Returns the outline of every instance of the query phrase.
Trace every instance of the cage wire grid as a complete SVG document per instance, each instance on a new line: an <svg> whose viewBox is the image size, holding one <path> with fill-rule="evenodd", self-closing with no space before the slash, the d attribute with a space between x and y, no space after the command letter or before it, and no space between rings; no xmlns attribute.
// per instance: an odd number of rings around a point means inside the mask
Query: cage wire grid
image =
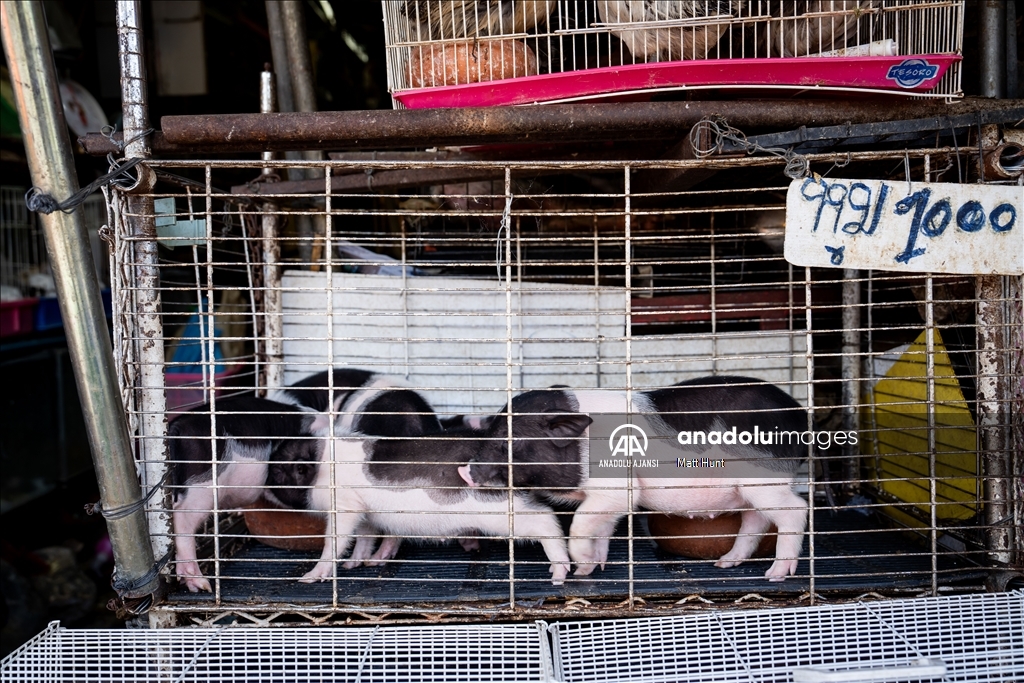
<svg viewBox="0 0 1024 683"><path fill-rule="evenodd" d="M557 681L571 683L586 681L656 683L671 681L793 681L797 675L819 675L818 680L831 673L853 674L844 680L1018 681L1024 672L1024 594L1019 592L876 601L807 607L725 610L668 617L547 623L313 628L257 628L237 627L122 630L73 630L55 623L2 661L4 681L200 681L207 680L290 681L350 680L355 681ZM922 661L945 668L943 674L923 678L906 667L923 667Z"/></svg>
<svg viewBox="0 0 1024 683"><path fill-rule="evenodd" d="M855 277L788 266L779 255L783 185L689 192L643 192L638 174L657 168L691 168L696 163L554 162L381 162L367 175L365 163L325 162L313 166L332 180L323 193L256 194L248 183L217 190L218 177L260 172L263 162L160 161L155 164L166 183L152 198L172 201L171 217L178 234L162 233L160 254L161 330L154 336L170 348L154 358L138 351L146 314L134 304L140 240L127 232L127 207L116 202L118 268L116 334L121 354L121 377L148 487L162 480L166 467L158 427L166 397L171 420L212 399L214 423L231 395L283 386L330 367L359 367L395 376L420 391L439 414L487 418L521 391L559 384L580 388L644 390L710 374L746 374L772 381L805 407L817 428L855 425L866 435L865 447L848 467L848 452L809 453L811 465L797 477L796 489L813 508L797 577L768 584L760 561L720 571L708 562L669 555L650 543L645 515L624 509L605 570L552 587L544 554L536 544L515 545L516 533L501 535L469 553L425 531L426 545L406 544L380 567L340 568L330 581L309 585L295 583L315 560L314 550L272 548L252 540L318 539L324 531L246 531L237 507L212 505L212 522L196 531L213 593L177 591L166 600L166 611L193 614L276 609L402 614L453 613L476 603L478 615L543 608L554 614L598 614L598 601L622 602L629 609L694 593L811 594L834 591L943 589L979 581L988 563L981 450L959 451L964 434L942 431L935 417L925 421L933 436L900 445L909 461L886 458L886 443L900 426L864 421L855 414L872 406L869 389L882 380L912 381L924 364L928 372L901 402L920 407L954 378L959 396L943 398L966 420L979 374L973 279L870 273ZM455 169L474 178L418 190L334 191L337 179L428 169L439 174ZM814 162L894 163L913 158L914 174L930 173L953 149L814 156ZM183 532L172 528L168 500L149 506L154 545L160 557ZM191 365L191 381L155 391L137 385L142 372ZM778 171L778 161L728 159L702 163L723 173L760 165ZM862 392L844 396L839 379L843 366L858 367ZM845 306L840 290L852 281L865 299ZM192 344L199 356L175 361L171 347ZM823 496L823 478L843 494L834 506ZM402 539L402 534L356 531L356 537ZM238 485L214 480L210 488L224 496ZM302 234L299 218L312 219L312 229ZM842 345L850 331L857 336L852 349ZM995 402L1010 415L1008 395ZM557 509L564 526L572 513ZM265 500L256 511L275 512Z"/></svg>
<svg viewBox="0 0 1024 683"><path fill-rule="evenodd" d="M913 600L863 602L807 608L772 608L748 612L726 610L675 617L552 624L555 676L559 681L628 681L663 682L703 681L883 680L1017 681L1024 673L1024 613L1020 592L998 595L954 596ZM927 677L903 667L918 665L921 660L941 660L946 673ZM796 679L798 669L815 678ZM849 675L844 679L826 677L833 672Z"/></svg>
<svg viewBox="0 0 1024 683"><path fill-rule="evenodd" d="M644 3L625 0L522 2L518 0L496 0L486 3L468 3L458 0L383 2L389 85L396 107L404 107L403 91L427 88L462 87L481 82L578 72L597 83L617 69L718 60L756 59L773 69L773 59L800 57L891 57L911 55L959 55L962 49L963 0L679 0ZM960 65L956 59L931 91L904 94L944 97L960 95ZM699 76L691 75L685 84L648 85L635 91L743 87L742 77L735 83L701 85ZM593 94L558 97L557 86L547 85L531 92L532 99L564 101L609 94L599 88ZM818 87L856 90L839 84Z"/></svg>
<svg viewBox="0 0 1024 683"><path fill-rule="evenodd" d="M15 299L19 296L26 298L44 296L56 296L43 234L36 214L27 210L24 198L27 187L1 186L0 191L0 255L0 283L5 287L4 301ZM104 199L98 195L87 198L81 208L96 264L97 277L102 286L106 286L109 280L107 272L107 251L98 233L100 227L106 223Z"/></svg>

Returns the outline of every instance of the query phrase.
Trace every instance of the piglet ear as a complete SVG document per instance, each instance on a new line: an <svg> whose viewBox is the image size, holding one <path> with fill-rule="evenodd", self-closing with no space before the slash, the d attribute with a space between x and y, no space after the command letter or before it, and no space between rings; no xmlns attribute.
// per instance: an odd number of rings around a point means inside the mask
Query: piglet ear
<svg viewBox="0 0 1024 683"><path fill-rule="evenodd" d="M467 465L459 467L458 471L463 480L471 487L478 487L479 485L475 483L472 477L470 470L470 466L468 463Z"/></svg>
<svg viewBox="0 0 1024 683"><path fill-rule="evenodd" d="M564 448L570 445L576 439L581 436L593 421L588 415L582 414L562 414L546 416L546 431L551 436L551 441L556 447Z"/></svg>

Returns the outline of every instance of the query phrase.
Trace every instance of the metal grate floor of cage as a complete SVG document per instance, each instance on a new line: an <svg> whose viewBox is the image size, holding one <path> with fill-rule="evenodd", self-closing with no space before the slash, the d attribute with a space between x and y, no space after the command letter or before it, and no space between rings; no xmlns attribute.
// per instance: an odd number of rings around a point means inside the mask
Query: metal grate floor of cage
<svg viewBox="0 0 1024 683"><path fill-rule="evenodd" d="M465 552L456 542L443 545L403 544L394 560L381 567L338 568L338 597L347 604L443 603L508 600L509 553L507 541L484 540L479 551ZM924 546L908 542L909 532L874 528L869 517L850 511L835 513L819 510L815 516L815 591L860 591L931 586L932 558ZM638 516L633 551L634 596L654 598L693 594L720 595L754 592L761 594L805 593L809 588L807 542L797 576L776 584L762 578L770 560L750 561L736 568L718 569L710 561L688 560L664 553L646 536L642 516ZM297 581L315 562L319 553L282 550L248 540L233 557L222 561L220 588L222 602L320 604L332 600L332 582L305 584ZM538 601L551 597L581 597L591 599L623 599L629 596L629 543L624 519L610 548L608 565L587 578L570 575L564 586L551 586L548 574L548 563L539 544L515 546L515 600ZM939 582L945 585L985 576L985 571L959 556L937 555ZM179 591L168 598L174 603L208 603L211 594Z"/></svg>

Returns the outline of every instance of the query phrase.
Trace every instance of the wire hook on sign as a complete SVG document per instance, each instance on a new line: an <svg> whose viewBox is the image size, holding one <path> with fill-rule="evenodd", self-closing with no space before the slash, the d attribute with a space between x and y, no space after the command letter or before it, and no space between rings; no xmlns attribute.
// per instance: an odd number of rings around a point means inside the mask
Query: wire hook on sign
<svg viewBox="0 0 1024 683"><path fill-rule="evenodd" d="M733 127L722 117L708 117L699 121L691 130L689 136L690 143L697 158L703 159L721 151L725 140L744 148L749 155L761 152L777 156L787 161L783 174L794 180L810 176L810 164L806 158L790 149L764 147L759 144L750 142L742 131ZM711 145L705 145L702 141L706 133L710 133Z"/></svg>

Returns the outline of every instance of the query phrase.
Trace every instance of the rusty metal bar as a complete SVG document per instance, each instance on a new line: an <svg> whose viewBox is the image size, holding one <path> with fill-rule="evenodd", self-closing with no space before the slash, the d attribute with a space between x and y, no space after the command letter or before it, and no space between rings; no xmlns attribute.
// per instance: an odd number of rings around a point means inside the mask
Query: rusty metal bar
<svg viewBox="0 0 1024 683"><path fill-rule="evenodd" d="M978 362L977 378L978 420L982 453L984 514L986 527L986 546L992 560L1005 564L1010 564L1013 549L1010 481L1009 434L1011 427L1008 377L1006 295L1003 276L978 276L976 280L977 310Z"/></svg>
<svg viewBox="0 0 1024 683"><path fill-rule="evenodd" d="M843 428L848 431L858 430L858 411L861 400L861 350L860 346L861 328L861 283L859 270L844 268L842 288L842 357L841 361ZM847 444L843 449L844 459L842 476L844 480L843 488L848 491L856 491L859 475L859 451L856 446Z"/></svg>
<svg viewBox="0 0 1024 683"><path fill-rule="evenodd" d="M1012 562L1013 536L1011 506L1009 442L1010 422L1007 380L1008 361L1003 352L1005 348L1007 319L1005 301L1004 278L997 276L980 276L976 279L978 354L978 419L981 429L983 480L986 545L992 560L1005 564ZM1005 4L999 0L985 0L980 6L981 68L981 94L987 97L999 98L1005 95ZM998 143L999 133L993 126L985 126L978 148L993 147ZM983 152L978 160L984 174Z"/></svg>
<svg viewBox="0 0 1024 683"><path fill-rule="evenodd" d="M917 101L904 103L803 101L715 102L549 105L541 107L511 107L417 110L175 116L162 117L161 125L166 141L176 145L214 149L226 144L231 151L253 151L298 149L385 148L509 142L518 143L566 142L573 140L606 140L679 139L705 116L724 116L732 125L744 128L771 128L778 129L925 118L979 112L1005 112L1004 122L1016 120L1013 111L1024 108L1024 100L996 101L977 99L950 104ZM98 151L98 145L87 143L87 148Z"/></svg>
<svg viewBox="0 0 1024 683"><path fill-rule="evenodd" d="M264 295L263 300L263 344L265 356L263 368L262 385L259 394L264 395L267 390L284 386L283 379L283 342L281 277L279 231L281 221L276 204L269 202L262 205L261 215ZM273 74L266 70L262 74L260 91L261 113L271 113L277 110ZM263 177L269 179L276 178L275 168L264 166ZM269 164L275 156L273 152L263 152L263 160ZM276 6L276 2L267 2L268 14L272 5ZM260 187L277 183L260 183ZM257 383L261 379L257 371Z"/></svg>
<svg viewBox="0 0 1024 683"><path fill-rule="evenodd" d="M43 216L41 221L59 299L92 457L115 560L115 585L121 597L138 598L155 594L159 586L140 486L115 373L112 348L106 325L89 242L79 209L68 213L57 211ZM43 9L42 2L0 3L4 50L16 99L32 180L39 190L62 200L79 190Z"/></svg>

